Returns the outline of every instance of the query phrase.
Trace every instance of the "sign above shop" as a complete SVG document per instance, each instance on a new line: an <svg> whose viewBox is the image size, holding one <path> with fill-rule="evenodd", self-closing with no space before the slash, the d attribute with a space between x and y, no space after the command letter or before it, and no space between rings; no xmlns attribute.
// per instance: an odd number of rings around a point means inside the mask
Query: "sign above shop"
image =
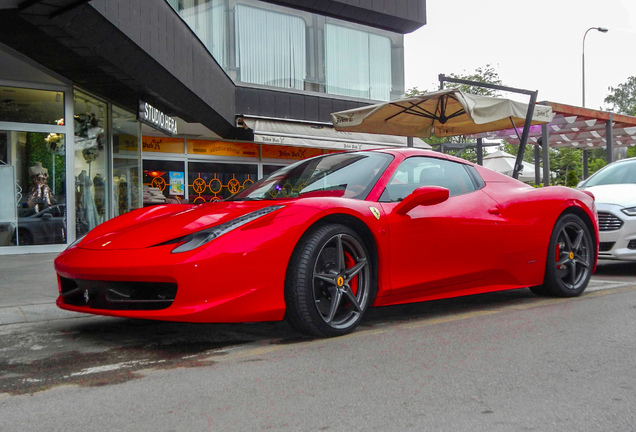
<svg viewBox="0 0 636 432"><path fill-rule="evenodd" d="M177 123L176 119L169 116L148 103L140 100L139 105L138 120L147 124L169 135L177 135Z"/></svg>

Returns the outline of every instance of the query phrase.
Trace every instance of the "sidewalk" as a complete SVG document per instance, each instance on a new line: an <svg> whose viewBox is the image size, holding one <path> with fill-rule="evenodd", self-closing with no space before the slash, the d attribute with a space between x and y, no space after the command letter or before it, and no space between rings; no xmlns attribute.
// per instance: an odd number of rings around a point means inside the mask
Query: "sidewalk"
<svg viewBox="0 0 636 432"><path fill-rule="evenodd" d="M45 254L7 255L0 255L0 325L42 321L81 316L77 314L59 309L55 304L58 293L56 273L53 268L53 261L58 254L53 252Z"/></svg>

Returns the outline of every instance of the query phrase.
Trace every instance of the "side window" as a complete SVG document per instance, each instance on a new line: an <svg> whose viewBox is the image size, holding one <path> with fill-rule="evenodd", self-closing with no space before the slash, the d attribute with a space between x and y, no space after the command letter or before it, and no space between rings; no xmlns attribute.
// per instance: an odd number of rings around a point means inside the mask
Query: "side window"
<svg viewBox="0 0 636 432"><path fill-rule="evenodd" d="M482 185L476 185L469 171L472 167L459 163L442 159L427 157L412 157L405 160L397 169L382 195L379 201L390 202L400 201L420 186L439 186L447 188L451 197L475 191Z"/></svg>

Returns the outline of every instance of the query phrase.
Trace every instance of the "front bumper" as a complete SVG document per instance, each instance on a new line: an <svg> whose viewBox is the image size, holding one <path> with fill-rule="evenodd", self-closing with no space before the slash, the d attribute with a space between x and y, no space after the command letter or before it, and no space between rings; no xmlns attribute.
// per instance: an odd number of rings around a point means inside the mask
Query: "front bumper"
<svg viewBox="0 0 636 432"><path fill-rule="evenodd" d="M624 214L621 210L622 207L610 204L596 203L597 209L599 216L599 238L600 242L599 249L599 259L632 260L636 260L636 217L631 217Z"/></svg>

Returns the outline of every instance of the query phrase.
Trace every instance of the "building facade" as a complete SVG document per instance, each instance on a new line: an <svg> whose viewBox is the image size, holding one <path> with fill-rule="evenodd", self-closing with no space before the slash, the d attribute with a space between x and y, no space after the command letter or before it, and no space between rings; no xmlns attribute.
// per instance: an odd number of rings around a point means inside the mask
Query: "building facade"
<svg viewBox="0 0 636 432"><path fill-rule="evenodd" d="M406 146L403 138L335 133L329 124L329 113L402 96L404 92L404 35L426 23L425 0L260 1L256 0L11 0L0 3L0 179L0 254L62 251L65 246L106 220L142 206L163 203L198 203L223 199L289 162L327 152L382 146Z"/></svg>

